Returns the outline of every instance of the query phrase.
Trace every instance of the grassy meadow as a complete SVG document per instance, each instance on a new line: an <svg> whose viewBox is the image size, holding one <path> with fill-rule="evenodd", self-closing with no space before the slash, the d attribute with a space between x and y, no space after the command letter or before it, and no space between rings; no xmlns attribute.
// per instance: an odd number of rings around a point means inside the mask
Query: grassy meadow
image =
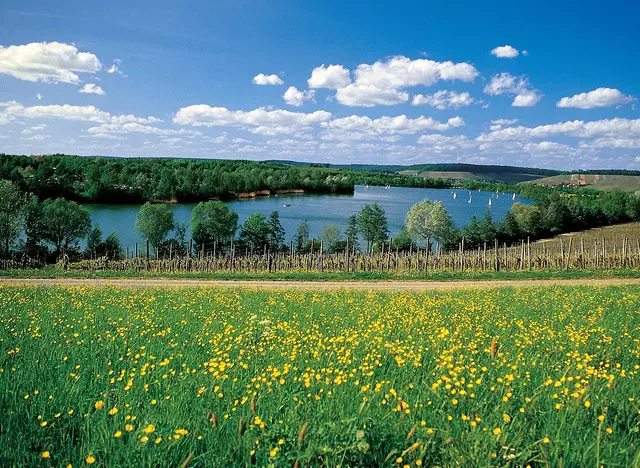
<svg viewBox="0 0 640 468"><path fill-rule="evenodd" d="M637 466L640 462L640 345L640 287L561 287L489 290L460 290L424 293L301 292L218 289L129 289L110 287L0 287L0 465L5 466L431 466Z"/></svg>

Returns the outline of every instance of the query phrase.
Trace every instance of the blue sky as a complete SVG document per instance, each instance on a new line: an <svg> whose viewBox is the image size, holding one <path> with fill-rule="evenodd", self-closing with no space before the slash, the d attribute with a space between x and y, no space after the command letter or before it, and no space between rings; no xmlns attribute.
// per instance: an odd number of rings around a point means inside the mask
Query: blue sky
<svg viewBox="0 0 640 468"><path fill-rule="evenodd" d="M0 152L27 154L56 153L147 157L176 156L208 158L285 159L335 163L364 162L398 164L449 162L522 165L567 169L592 168L640 168L640 31L637 25L640 6L626 0L591 5L581 2L468 2L312 2L235 0L211 2L66 2L4 1L0 6Z"/></svg>

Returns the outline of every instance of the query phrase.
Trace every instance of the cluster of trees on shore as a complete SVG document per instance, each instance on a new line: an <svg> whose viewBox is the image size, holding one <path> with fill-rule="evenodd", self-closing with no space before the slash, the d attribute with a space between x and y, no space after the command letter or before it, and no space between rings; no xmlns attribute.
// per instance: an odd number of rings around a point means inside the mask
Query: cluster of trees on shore
<svg viewBox="0 0 640 468"><path fill-rule="evenodd" d="M400 175L307 166L294 166L275 163L236 160L86 157L59 155L33 157L0 154L0 179L11 180L23 190L34 194L42 199L60 197L79 202L136 204L148 201L164 201L195 202L215 199L230 200L247 193L268 190L272 192L298 190L316 194L353 193L355 185L360 184L418 187L449 187L451 183L444 180L425 179Z"/></svg>

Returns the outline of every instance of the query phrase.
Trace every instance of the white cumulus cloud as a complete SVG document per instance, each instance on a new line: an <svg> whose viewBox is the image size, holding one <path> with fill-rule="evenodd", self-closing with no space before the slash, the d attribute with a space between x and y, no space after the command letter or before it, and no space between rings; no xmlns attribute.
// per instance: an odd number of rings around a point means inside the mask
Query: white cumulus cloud
<svg viewBox="0 0 640 468"><path fill-rule="evenodd" d="M587 122L580 120L562 122L534 127L527 127L523 126L502 128L478 136L476 140L485 142L494 141L524 141L536 138L537 139L564 136L583 138L627 138L640 137L640 119L613 118Z"/></svg>
<svg viewBox="0 0 640 468"><path fill-rule="evenodd" d="M494 48L491 52L491 54L499 58L514 58L519 55L519 51L515 48L509 45L501 46ZM523 51L523 55L524 53L526 51Z"/></svg>
<svg viewBox="0 0 640 468"><path fill-rule="evenodd" d="M392 117L386 116L373 119L366 116L362 116L352 115L352 116L336 119L323 123L322 126L328 129L339 129L345 131L352 131L365 133L374 135L385 134L413 134L427 130L443 131L462 126L464 125L464 120L458 116L450 119L445 123L429 118L422 116L412 119L404 115Z"/></svg>
<svg viewBox="0 0 640 468"><path fill-rule="evenodd" d="M393 105L407 102L409 98L409 94L392 88L380 88L374 85L358 84L353 83L336 91L336 98L341 104L349 106L366 107L372 107L378 105Z"/></svg>
<svg viewBox="0 0 640 468"><path fill-rule="evenodd" d="M106 94L104 90L99 86L94 84L90 84L88 83L83 86L79 91L80 93L91 94L104 95Z"/></svg>
<svg viewBox="0 0 640 468"><path fill-rule="evenodd" d="M564 97L556 103L556 107L567 108L591 109L594 108L619 106L633 101L635 99L631 96L626 96L617 89L601 87L589 92L577 94L571 97Z"/></svg>
<svg viewBox="0 0 640 468"><path fill-rule="evenodd" d="M371 107L378 105L391 105L404 103L409 100L409 94L402 89L417 86L429 86L440 80L459 80L472 83L479 74L478 70L472 65L468 63L439 62L426 59L413 60L404 56L396 56L370 64L359 64L353 72L355 78L352 83L350 71L341 65L320 66L313 70L312 75L308 82L309 88L321 88L336 89L335 99L342 104L348 106Z"/></svg>
<svg viewBox="0 0 640 468"><path fill-rule="evenodd" d="M6 74L18 79L33 82L62 83L78 83L80 79L77 73L97 73L101 68L101 63L94 54L86 52L79 52L74 45L56 42L42 42L23 45L14 45L6 47L0 46L0 74Z"/></svg>
<svg viewBox="0 0 640 468"><path fill-rule="evenodd" d="M309 88L317 88L336 89L343 88L350 84L351 80L349 70L341 65L330 65L326 67L324 64L313 69L311 77L307 81Z"/></svg>
<svg viewBox="0 0 640 468"><path fill-rule="evenodd" d="M542 94L537 90L530 88L529 82L526 77L516 77L507 72L493 75L491 81L484 87L484 92L489 95L500 95L505 94L515 96L511 106L515 107L529 107L534 106L542 99Z"/></svg>
<svg viewBox="0 0 640 468"><path fill-rule="evenodd" d="M132 122L139 123L152 123L161 122L159 118L151 117L144 118L131 115L112 115L93 106L75 106L67 104L61 105L36 106L26 107L14 101L6 104L8 104L0 115L0 119L4 118L9 120L13 120L18 118L31 119L44 119L65 120L100 123L113 123L120 124Z"/></svg>
<svg viewBox="0 0 640 468"><path fill-rule="evenodd" d="M278 76L274 74L268 75L261 73L255 76L254 75L252 82L258 85L283 85L284 81Z"/></svg>
<svg viewBox="0 0 640 468"><path fill-rule="evenodd" d="M232 111L222 107L214 107L204 104L186 106L180 109L173 118L173 122L179 125L235 127L244 127L253 133L266 134L270 135L294 133L327 121L333 116L330 112L316 111L311 113L295 112L284 110L269 110L260 108L249 111Z"/></svg>
<svg viewBox="0 0 640 468"><path fill-rule="evenodd" d="M458 93L453 91L440 90L433 94L427 95L418 94L413 96L412 103L413 106L428 105L434 107L440 110L443 110L451 108L457 108L472 105L474 101L469 92Z"/></svg>
<svg viewBox="0 0 640 468"><path fill-rule="evenodd" d="M314 101L314 90L300 91L296 87L292 86L287 89L283 95L284 101L289 105L297 107L302 106L305 101Z"/></svg>
<svg viewBox="0 0 640 468"><path fill-rule="evenodd" d="M381 88L392 89L403 88L421 85L429 86L440 80L459 80L472 83L479 74L478 70L472 65L467 63L439 62L426 59L413 60L404 56L396 56L384 61L379 61L372 64L359 64L355 71L355 84L360 85L369 85Z"/></svg>

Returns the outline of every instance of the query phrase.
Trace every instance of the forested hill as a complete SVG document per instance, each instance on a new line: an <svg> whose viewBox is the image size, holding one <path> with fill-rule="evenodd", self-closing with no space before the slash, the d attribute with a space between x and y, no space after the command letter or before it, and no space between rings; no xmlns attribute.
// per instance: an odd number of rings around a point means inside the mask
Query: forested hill
<svg viewBox="0 0 640 468"><path fill-rule="evenodd" d="M192 202L213 199L227 200L252 195L251 192L268 191L272 193L295 191L320 194L329 193L353 193L355 184L388 185L419 187L449 187L451 182L426 178L411 177L395 173L391 174L357 171L338 168L313 167L308 165L294 166L270 162L259 162L236 160L145 158L111 158L58 155L42 156L21 156L0 154L0 178L13 181L26 191L32 192L42 199L60 197L83 202L116 203L138 203L146 201L171 201Z"/></svg>
<svg viewBox="0 0 640 468"><path fill-rule="evenodd" d="M568 173L568 171L563 171L548 169L523 167L499 165L485 165L458 163L439 163L408 165L387 165L365 164L339 164L298 162L281 160L271 160L267 162L297 166L308 166L344 169L358 171L380 172L385 173L394 172L404 172L413 171L417 173L426 172L463 172L479 174L513 173L524 174L537 175L541 177L545 177Z"/></svg>

